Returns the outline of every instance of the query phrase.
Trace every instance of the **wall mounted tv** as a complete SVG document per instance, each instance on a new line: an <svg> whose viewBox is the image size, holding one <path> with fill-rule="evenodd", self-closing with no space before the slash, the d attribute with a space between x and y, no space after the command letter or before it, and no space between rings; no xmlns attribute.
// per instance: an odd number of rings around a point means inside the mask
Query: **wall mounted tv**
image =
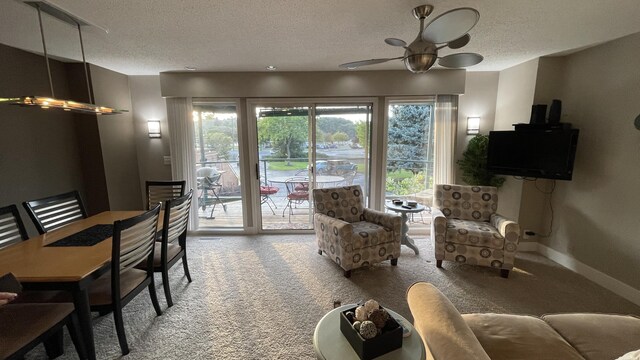
<svg viewBox="0 0 640 360"><path fill-rule="evenodd" d="M579 129L555 129L553 130L527 130L505 131L491 131L489 137L488 156L487 163L488 169L496 174L549 179L571 180L579 132Z"/></svg>

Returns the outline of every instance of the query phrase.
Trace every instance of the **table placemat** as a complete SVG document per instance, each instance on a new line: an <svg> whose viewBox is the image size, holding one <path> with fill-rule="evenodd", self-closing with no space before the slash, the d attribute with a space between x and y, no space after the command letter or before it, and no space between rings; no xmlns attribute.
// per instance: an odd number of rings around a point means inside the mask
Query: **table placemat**
<svg viewBox="0 0 640 360"><path fill-rule="evenodd" d="M75 234L71 235L47 245L45 246L93 246L106 239L112 237L113 233L113 224L98 224L81 231Z"/></svg>

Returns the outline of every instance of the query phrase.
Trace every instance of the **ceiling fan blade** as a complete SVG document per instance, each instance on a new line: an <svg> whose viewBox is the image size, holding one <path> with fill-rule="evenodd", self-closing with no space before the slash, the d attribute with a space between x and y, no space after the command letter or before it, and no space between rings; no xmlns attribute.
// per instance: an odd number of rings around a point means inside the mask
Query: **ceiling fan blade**
<svg viewBox="0 0 640 360"><path fill-rule="evenodd" d="M363 66L372 65L386 62L392 60L401 59L404 57L400 56L402 57L390 58L384 58L374 59L364 60L340 64L339 67L345 69L351 69Z"/></svg>
<svg viewBox="0 0 640 360"><path fill-rule="evenodd" d="M466 34L461 37L448 43L448 47L452 49L457 49L461 48L465 46L469 43L470 39L470 34Z"/></svg>
<svg viewBox="0 0 640 360"><path fill-rule="evenodd" d="M384 40L388 45L401 47L405 47L407 44L406 42L400 39L394 38L388 38Z"/></svg>
<svg viewBox="0 0 640 360"><path fill-rule="evenodd" d="M475 53L460 53L448 55L439 59L438 64L441 66L449 68L460 68L475 65L479 63L483 60L483 56Z"/></svg>
<svg viewBox="0 0 640 360"><path fill-rule="evenodd" d="M465 7L451 10L440 15L430 22L425 28L422 33L422 40L437 44L450 42L459 38L470 31L476 24L479 19L479 12L472 8Z"/></svg>

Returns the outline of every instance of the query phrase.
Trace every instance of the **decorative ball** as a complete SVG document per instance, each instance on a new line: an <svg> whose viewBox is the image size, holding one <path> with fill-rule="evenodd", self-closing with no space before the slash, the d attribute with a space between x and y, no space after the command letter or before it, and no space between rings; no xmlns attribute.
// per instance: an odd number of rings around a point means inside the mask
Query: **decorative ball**
<svg viewBox="0 0 640 360"><path fill-rule="evenodd" d="M360 326L360 330L359 330L362 337L366 339L370 339L374 337L378 334L378 330L376 326L373 322L369 321L363 321Z"/></svg>
<svg viewBox="0 0 640 360"><path fill-rule="evenodd" d="M388 319L388 313L385 311L381 309L376 309L369 314L369 321L373 322L378 329L382 329L385 326Z"/></svg>
<svg viewBox="0 0 640 360"><path fill-rule="evenodd" d="M355 317L355 315L353 311L349 311L345 313L345 317L351 322L353 322Z"/></svg>
<svg viewBox="0 0 640 360"><path fill-rule="evenodd" d="M368 310L367 312L364 306L360 306L356 308L355 313L355 319L359 321L364 321L368 319Z"/></svg>
<svg viewBox="0 0 640 360"><path fill-rule="evenodd" d="M364 304L365 310L366 310L368 314L375 310L379 309L380 306L379 306L378 302L372 299L370 300L369 300Z"/></svg>
<svg viewBox="0 0 640 360"><path fill-rule="evenodd" d="M359 331L362 323L359 321L355 321L353 324L353 328L357 331Z"/></svg>

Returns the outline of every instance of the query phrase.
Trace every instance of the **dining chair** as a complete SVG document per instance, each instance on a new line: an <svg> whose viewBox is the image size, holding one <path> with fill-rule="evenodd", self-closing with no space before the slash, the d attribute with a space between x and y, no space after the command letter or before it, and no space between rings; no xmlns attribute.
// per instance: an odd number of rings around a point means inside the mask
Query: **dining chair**
<svg viewBox="0 0 640 360"><path fill-rule="evenodd" d="M147 203L146 210L150 209L153 204L161 203L164 207L164 203L168 200L180 197L184 195L186 184L186 180L166 181L159 181L153 180L151 181L146 181L146 197Z"/></svg>
<svg viewBox="0 0 640 360"><path fill-rule="evenodd" d="M293 207L301 204L306 201L309 202L309 192L304 190L298 190L296 189L299 184L303 182L308 182L308 179L304 177L293 177L285 180L285 185L287 192L287 203L283 211L283 216L288 207L289 209L289 223L291 220L291 215L293 215Z"/></svg>
<svg viewBox="0 0 640 360"><path fill-rule="evenodd" d="M162 313L155 292L153 263L156 231L160 209L160 203L150 210L140 215L128 219L115 221L113 231L112 244L111 271L96 279L89 287L89 300L92 311L103 313L113 312L116 330L122 354L125 355L129 353L129 349L123 324L122 309L126 305L147 287L155 310L159 317ZM137 269L136 265L146 260L146 270Z"/></svg>
<svg viewBox="0 0 640 360"><path fill-rule="evenodd" d="M181 259L188 282L192 282L188 266L186 248L186 244L187 228L192 200L193 190L191 190L185 195L175 199L166 201L164 214L162 235L159 250L157 246L154 252L154 262L153 267L155 272L161 272L164 291L167 303L170 308L173 304L169 281L168 270Z"/></svg>
<svg viewBox="0 0 640 360"><path fill-rule="evenodd" d="M17 206L12 204L8 206L0 208L0 249L15 243L28 239L28 235L19 214Z"/></svg>
<svg viewBox="0 0 640 360"><path fill-rule="evenodd" d="M44 234L50 231L60 228L73 222L87 217L87 213L79 193L75 190L70 192L52 196L40 199L23 202L23 205L34 224L39 234Z"/></svg>
<svg viewBox="0 0 640 360"><path fill-rule="evenodd" d="M48 358L56 358L64 353L63 335L63 326L67 326L79 357L85 359L86 353L73 303L32 303L28 304L11 302L5 305L0 306L0 353L0 359L21 359L31 350L40 343L44 343ZM21 297L21 283L11 274L6 274L0 278L0 291L17 292Z"/></svg>

